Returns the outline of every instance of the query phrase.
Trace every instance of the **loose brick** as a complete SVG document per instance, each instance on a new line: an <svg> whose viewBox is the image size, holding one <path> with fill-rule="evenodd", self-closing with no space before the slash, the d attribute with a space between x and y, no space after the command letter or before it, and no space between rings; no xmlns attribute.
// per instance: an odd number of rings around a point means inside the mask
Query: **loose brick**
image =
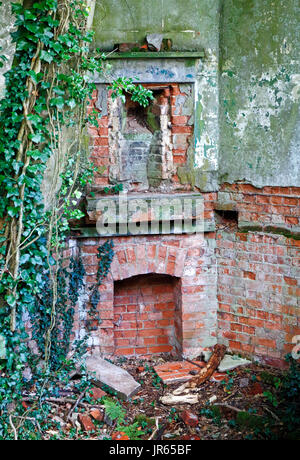
<svg viewBox="0 0 300 460"><path fill-rule="evenodd" d="M199 422L199 420L197 416L193 413L189 411L186 410L181 413L181 417L185 424L186 425L192 427L194 427L198 426Z"/></svg>
<svg viewBox="0 0 300 460"><path fill-rule="evenodd" d="M96 429L94 424L90 416L85 414L79 414L78 418L81 425L84 430L84 431L88 432L95 431Z"/></svg>

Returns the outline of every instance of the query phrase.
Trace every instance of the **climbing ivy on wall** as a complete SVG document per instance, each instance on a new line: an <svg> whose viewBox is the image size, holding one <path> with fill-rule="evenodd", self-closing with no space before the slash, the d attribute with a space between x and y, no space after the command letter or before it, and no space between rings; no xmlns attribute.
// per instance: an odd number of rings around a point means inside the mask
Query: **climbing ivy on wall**
<svg viewBox="0 0 300 460"><path fill-rule="evenodd" d="M101 319L97 311L97 307L99 302L101 298L100 295L99 288L103 281L106 277L109 271L113 258L114 254L113 249L114 245L112 240L107 240L103 245L99 247L97 252L98 264L97 272L96 277L96 282L94 286L90 288L90 303L91 305L90 318L88 321L91 330L101 324Z"/></svg>
<svg viewBox="0 0 300 460"><path fill-rule="evenodd" d="M30 314L33 335L43 360L43 370L47 374L50 361L58 368L60 358L64 357L68 347L74 309L82 283L84 272L80 260L72 260L68 272L63 267L63 252L69 229L69 220L83 217L77 205L87 184L91 182L95 168L88 160L85 137L85 128L87 123L97 124L97 111L87 115L87 104L95 88L87 75L91 72L108 72L104 55L97 50L93 55L88 51L94 35L87 27L88 9L83 0L45 0L37 2L33 0L23 6L19 3L11 4L16 20L16 31L11 35L16 47L13 66L6 74L6 93L0 104L0 188L1 192L0 209L0 334L5 340L7 355L5 366L10 378L0 382L0 412L17 394L24 380L22 372L32 357L23 323L24 315ZM121 97L127 92L142 104L147 104L152 95L150 91L132 84L132 80L122 80L112 83L114 94ZM41 191L41 186L48 161L53 154L58 160L52 175L52 190L50 207L45 208ZM97 284L106 273L112 258L111 251L110 255L99 277ZM64 343L61 355L57 347L60 342ZM55 348L57 355L54 359L50 358Z"/></svg>

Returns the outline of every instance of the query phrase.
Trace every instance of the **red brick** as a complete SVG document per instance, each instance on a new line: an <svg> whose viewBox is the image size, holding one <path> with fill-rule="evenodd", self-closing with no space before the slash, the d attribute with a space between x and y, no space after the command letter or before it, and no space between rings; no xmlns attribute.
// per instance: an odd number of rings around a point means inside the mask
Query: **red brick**
<svg viewBox="0 0 300 460"><path fill-rule="evenodd" d="M161 345L159 346L149 347L149 353L168 353L172 351L172 346L170 345Z"/></svg>
<svg viewBox="0 0 300 460"><path fill-rule="evenodd" d="M90 412L90 416L95 420L99 422L102 422L104 420L104 416L103 412L102 412L98 409L97 408L93 408Z"/></svg>
<svg viewBox="0 0 300 460"><path fill-rule="evenodd" d="M186 126L184 125L180 126L176 126L176 125L172 127L172 133L180 133L178 134L184 133L182 134L186 133L191 134L193 131L193 127L191 126Z"/></svg>
<svg viewBox="0 0 300 460"><path fill-rule="evenodd" d="M242 192L247 193L259 193L259 189L258 189L255 187L249 184L239 184L239 187Z"/></svg>
<svg viewBox="0 0 300 460"><path fill-rule="evenodd" d="M171 117L171 121L173 125L186 125L188 122L189 117L186 116L174 115Z"/></svg>
<svg viewBox="0 0 300 460"><path fill-rule="evenodd" d="M247 394L253 396L263 394L263 389L260 383L258 382L254 382L248 390L247 388Z"/></svg>
<svg viewBox="0 0 300 460"><path fill-rule="evenodd" d="M126 255L124 250L121 250L117 252L117 257L120 264L122 264L126 263Z"/></svg>
<svg viewBox="0 0 300 460"><path fill-rule="evenodd" d="M125 355L123 356L129 355L133 355L134 353L134 349L132 348L120 348L115 351L116 356L117 355Z"/></svg>
<svg viewBox="0 0 300 460"><path fill-rule="evenodd" d="M113 432L112 436L111 437L112 440L117 441L130 440L130 438L123 432Z"/></svg>
<svg viewBox="0 0 300 460"><path fill-rule="evenodd" d="M265 204L269 204L270 202L270 197L268 196L261 195L257 195L256 198L256 202L258 203Z"/></svg>
<svg viewBox="0 0 300 460"><path fill-rule="evenodd" d="M271 339L262 338L258 337L255 337L254 339L257 344L270 348L276 348L276 341Z"/></svg>
<svg viewBox="0 0 300 460"><path fill-rule="evenodd" d="M147 249L148 255L149 258L154 259L156 255L156 245L149 245Z"/></svg>
<svg viewBox="0 0 300 460"><path fill-rule="evenodd" d="M283 197L277 196L271 196L270 198L270 202L273 204L282 204L283 200Z"/></svg>
<svg viewBox="0 0 300 460"><path fill-rule="evenodd" d="M100 136L93 138L93 144L96 146L108 146L108 138L106 137L98 137Z"/></svg>
<svg viewBox="0 0 300 460"><path fill-rule="evenodd" d="M130 248L129 247L126 251L127 257L128 262L131 263L135 263L136 261L136 257L134 249Z"/></svg>
<svg viewBox="0 0 300 460"><path fill-rule="evenodd" d="M241 344L240 342L230 341L229 342L229 346L231 349L235 349L240 350L241 348Z"/></svg>
<svg viewBox="0 0 300 460"><path fill-rule="evenodd" d="M284 280L288 285L295 286L298 284L297 280L290 277L284 277Z"/></svg>
<svg viewBox="0 0 300 460"><path fill-rule="evenodd" d="M197 416L191 412L186 410L181 413L181 417L185 424L186 425L192 427L194 427L198 426L199 422L199 420Z"/></svg>
<svg viewBox="0 0 300 460"><path fill-rule="evenodd" d="M84 431L88 432L95 431L96 429L94 424L90 416L85 414L79 414L78 418L81 425L84 430Z"/></svg>
<svg viewBox="0 0 300 460"><path fill-rule="evenodd" d="M299 219L295 217L286 217L285 220L287 224L294 225L298 225L299 221Z"/></svg>
<svg viewBox="0 0 300 460"><path fill-rule="evenodd" d="M178 85L172 84L171 87L172 95L180 95L181 93L180 89Z"/></svg>

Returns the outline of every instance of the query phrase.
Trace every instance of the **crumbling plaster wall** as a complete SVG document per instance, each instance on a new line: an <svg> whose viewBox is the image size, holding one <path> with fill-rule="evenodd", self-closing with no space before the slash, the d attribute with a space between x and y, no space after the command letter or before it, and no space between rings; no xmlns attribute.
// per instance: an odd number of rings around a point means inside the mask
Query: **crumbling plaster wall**
<svg viewBox="0 0 300 460"><path fill-rule="evenodd" d="M153 0L149 2L138 0L103 0L96 4L93 26L95 33L95 46L105 50L112 50L117 43L132 42L143 44L147 33L161 33L166 38L170 38L173 43L173 50L180 51L192 51L205 50L205 57L197 71L196 85L197 103L195 134L196 141L194 148L195 153L184 167L179 168L178 175L183 184L192 184L205 191L212 191L217 189L218 152L219 148L218 99L218 73L220 6L220 0ZM186 62L186 69L191 67L190 63Z"/></svg>
<svg viewBox="0 0 300 460"><path fill-rule="evenodd" d="M220 30L220 129L219 182L231 182L244 181L260 187L264 185L285 186L300 186L300 122L299 101L300 97L299 28L300 3L293 0L227 0L222 2L222 9Z"/></svg>
<svg viewBox="0 0 300 460"><path fill-rule="evenodd" d="M160 33L173 40L173 48L178 51L204 49L205 55L201 70L202 79L200 85L202 92L198 113L200 142L195 146L194 164L179 172L182 182L190 181L207 190L216 188L216 181L210 175L218 175L218 183L244 181L260 187L267 185L297 186L300 182L300 161L299 106L300 88L299 51L299 4L293 0L166 0L153 0L149 2L137 0L102 0L96 7L93 27L96 33L96 45L103 49L111 50L117 42L143 42L147 33Z"/></svg>
<svg viewBox="0 0 300 460"><path fill-rule="evenodd" d="M300 95L299 30L297 18L300 12L299 4L293 0L189 0L155 0L148 2L137 0L103 0L96 4L93 26L96 33L95 45L103 49L111 49L115 43L125 41L142 41L147 33L159 32L172 39L175 50L191 50L204 49L206 56L201 70L203 91L197 116L199 120L200 142L196 149L195 162L187 173L182 171L182 181L195 181L194 175L201 170L202 174L196 183L204 188L216 188L216 180L211 180L210 173L219 173L219 183L243 181L258 186L269 185L300 186L300 156L299 101ZM0 10L0 47L8 60L0 71L0 98L4 90L4 73L10 66L13 58L14 48L9 35L13 27L13 19L10 8L11 0L3 0ZM91 2L91 22L95 2ZM206 186L207 181L211 183L210 187ZM219 108L216 102L219 98Z"/></svg>

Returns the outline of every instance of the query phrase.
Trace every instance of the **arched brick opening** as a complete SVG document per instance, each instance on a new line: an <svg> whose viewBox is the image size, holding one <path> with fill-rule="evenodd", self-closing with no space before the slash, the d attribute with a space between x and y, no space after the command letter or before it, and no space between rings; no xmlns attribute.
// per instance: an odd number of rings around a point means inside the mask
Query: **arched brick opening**
<svg viewBox="0 0 300 460"><path fill-rule="evenodd" d="M180 242L177 235L123 237L114 237L114 257L110 271L99 288L100 296L97 312L101 320L96 329L91 331L89 342L92 351L99 351L105 355L120 353L115 346L115 333L118 329L119 314L115 315L114 302L114 291L122 281L127 282L132 278L141 277L147 279L151 276L166 277L173 280L176 303L176 308L174 318L174 338L171 352L181 353L181 349L186 356L198 356L200 352L216 343L216 313L217 309L216 288L216 268L213 239L195 234L191 235L181 235ZM98 247L107 240L100 238L81 240L81 251L87 274L86 285L87 290L95 284L98 262L97 256ZM142 355L144 344L140 340L139 351ZM148 349L145 354L156 353L155 349ZM84 308L79 309L79 314L84 317ZM81 325L78 321L76 326L79 331ZM128 337L117 337L124 340ZM123 348L133 348L127 345Z"/></svg>
<svg viewBox="0 0 300 460"><path fill-rule="evenodd" d="M164 353L178 354L182 352L182 315L181 292L181 279L177 277L163 274L151 273L132 277L114 282L114 344L115 354L124 355L148 355Z"/></svg>

